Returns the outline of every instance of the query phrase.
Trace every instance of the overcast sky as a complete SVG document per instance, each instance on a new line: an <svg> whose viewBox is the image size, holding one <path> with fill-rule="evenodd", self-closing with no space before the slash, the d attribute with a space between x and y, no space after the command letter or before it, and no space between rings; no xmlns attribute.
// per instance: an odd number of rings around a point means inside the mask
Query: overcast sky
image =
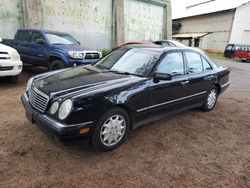
<svg viewBox="0 0 250 188"><path fill-rule="evenodd" d="M209 0L171 0L172 6L172 17L175 18L182 14L185 10L186 6L191 4L194 3L207 1ZM244 3L250 1L250 0L215 0L217 1L224 2L219 5L221 6L225 5L229 3L231 4Z"/></svg>

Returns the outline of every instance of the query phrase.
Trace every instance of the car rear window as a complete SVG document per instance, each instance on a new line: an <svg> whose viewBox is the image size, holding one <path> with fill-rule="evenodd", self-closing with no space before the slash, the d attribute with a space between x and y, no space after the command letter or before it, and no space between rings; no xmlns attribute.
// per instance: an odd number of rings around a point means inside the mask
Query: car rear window
<svg viewBox="0 0 250 188"><path fill-rule="evenodd" d="M28 42L29 38L29 32L27 31L20 31L17 36L16 40L23 42Z"/></svg>

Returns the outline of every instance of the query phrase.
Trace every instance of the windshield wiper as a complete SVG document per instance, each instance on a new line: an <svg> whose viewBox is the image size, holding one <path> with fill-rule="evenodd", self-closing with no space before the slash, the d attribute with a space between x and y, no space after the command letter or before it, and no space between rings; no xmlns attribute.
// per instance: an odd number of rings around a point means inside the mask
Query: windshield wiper
<svg viewBox="0 0 250 188"><path fill-rule="evenodd" d="M117 74L130 75L141 77L143 76L136 74L123 71L109 70L109 72L112 72Z"/></svg>

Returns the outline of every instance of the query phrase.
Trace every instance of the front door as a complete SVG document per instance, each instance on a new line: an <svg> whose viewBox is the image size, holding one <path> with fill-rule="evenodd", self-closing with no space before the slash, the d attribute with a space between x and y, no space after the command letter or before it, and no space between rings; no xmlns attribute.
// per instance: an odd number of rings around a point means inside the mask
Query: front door
<svg viewBox="0 0 250 188"><path fill-rule="evenodd" d="M31 36L30 45L30 55L31 63L35 65L47 66L46 57L46 53L45 44L38 44L37 42L38 40L42 40L45 41L43 37L40 33L36 32L33 32Z"/></svg>
<svg viewBox="0 0 250 188"><path fill-rule="evenodd" d="M183 55L181 51L177 51L173 52L168 52L158 66L156 70L158 72L172 75L172 79L168 81L164 80L156 81L153 78L150 84L148 93L149 97L149 105L147 109L149 115L158 115L170 112L176 110L180 108L185 107L186 89L188 86L188 77L185 73L185 69Z"/></svg>

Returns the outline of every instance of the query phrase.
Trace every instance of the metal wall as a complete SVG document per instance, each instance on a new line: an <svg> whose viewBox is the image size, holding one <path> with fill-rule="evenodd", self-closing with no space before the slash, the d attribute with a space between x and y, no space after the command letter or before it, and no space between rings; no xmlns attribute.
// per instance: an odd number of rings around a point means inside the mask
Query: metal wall
<svg viewBox="0 0 250 188"><path fill-rule="evenodd" d="M230 43L243 44L249 44L250 46L250 17L249 19L250 11L250 2L247 3L237 8L236 11L233 25L232 30L231 38L230 39Z"/></svg>
<svg viewBox="0 0 250 188"><path fill-rule="evenodd" d="M131 0L126 0L125 3L125 41L146 40L156 40L160 39L164 37L164 7L139 1Z"/></svg>
<svg viewBox="0 0 250 188"><path fill-rule="evenodd" d="M181 23L183 25L178 33L197 33L212 32L212 33L202 38L200 46L202 49L214 51L224 51L225 46L229 43L231 32L232 22L233 24L234 11L222 11L224 12L219 12L210 14L191 17L175 20L176 21Z"/></svg>
<svg viewBox="0 0 250 188"><path fill-rule="evenodd" d="M86 47L92 49L109 49L114 46L121 44L127 41L154 40L171 37L172 24L171 20L171 7L170 0L56 0L0 0L0 37L5 38L13 38L17 29L22 28L31 28L46 29L66 32L71 34Z"/></svg>
<svg viewBox="0 0 250 188"><path fill-rule="evenodd" d="M111 42L112 34L111 36L112 28L112 0L93 0L89 1L75 0L58 0L60 1L42 0L42 17L43 22L42 24L44 29L47 29L63 31L71 34L84 45L85 45L89 48L96 48L100 47L102 49L111 47Z"/></svg>
<svg viewBox="0 0 250 188"><path fill-rule="evenodd" d="M13 38L13 37L15 33L18 28L22 28L23 26L22 6L22 5L20 0L1 0L0 3L0 37L3 38Z"/></svg>

